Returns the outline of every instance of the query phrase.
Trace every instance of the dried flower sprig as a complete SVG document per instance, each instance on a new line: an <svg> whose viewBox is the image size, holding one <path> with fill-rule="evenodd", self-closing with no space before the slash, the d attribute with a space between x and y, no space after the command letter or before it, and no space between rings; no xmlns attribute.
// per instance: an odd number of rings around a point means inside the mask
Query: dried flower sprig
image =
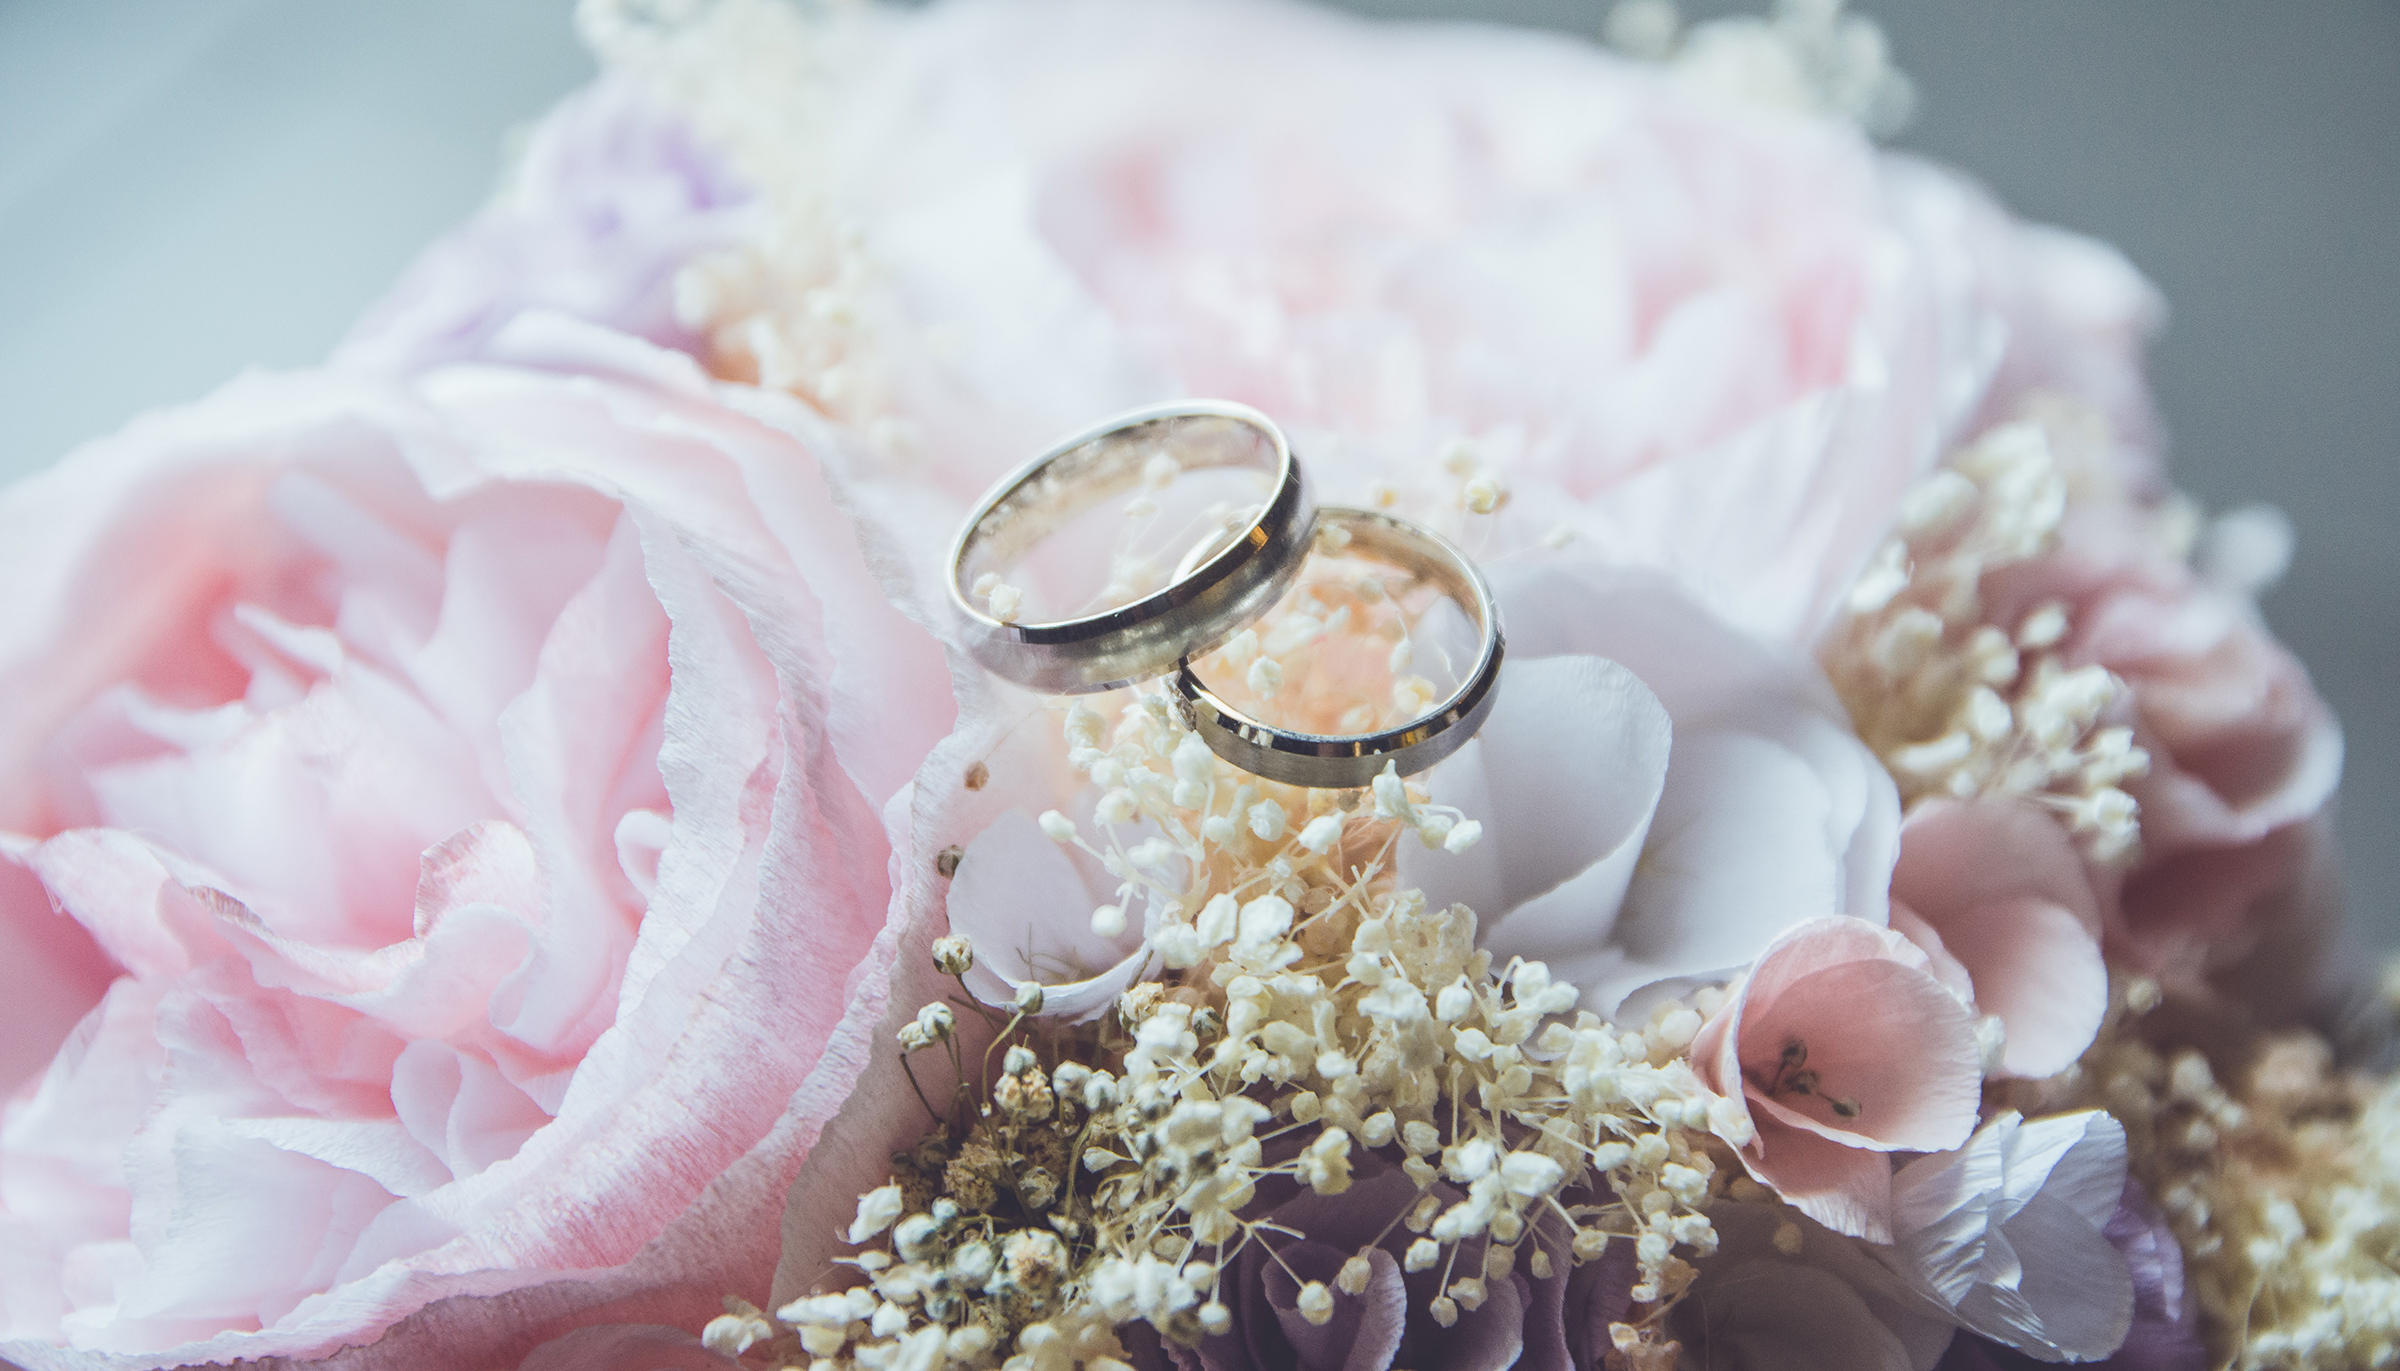
<svg viewBox="0 0 2400 1371"><path fill-rule="evenodd" d="M2392 1365L2400 1356L2400 1081L2337 1067L2331 1043L2310 1029L2230 1030L2220 1012L2204 1011L2212 1040L2206 1053L2190 1044L2193 1008L2169 1006L2153 981L2125 976L2112 987L2111 1019L2079 1065L2051 1081L2014 1086L2011 1104L2048 1109L2102 1106L2125 1125L2130 1171L2165 1213L2181 1248L2212 1364L2247 1371L2335 1371Z"/></svg>
<svg viewBox="0 0 2400 1371"><path fill-rule="evenodd" d="M2042 423L2027 419L1992 429L1910 492L1901 505L1895 533L1855 584L1820 657L1864 741L1886 762L1907 804L1923 798L2014 797L2056 812L2098 861L2129 861L2138 843L2138 805L2120 784L2146 771L2149 760L2128 727L2105 722L2122 686L2101 666L2067 667L2056 655L2070 628L2065 606L2046 602L2011 624L1989 622L1980 583L1988 571L2050 551L2068 507L2070 488Z"/></svg>

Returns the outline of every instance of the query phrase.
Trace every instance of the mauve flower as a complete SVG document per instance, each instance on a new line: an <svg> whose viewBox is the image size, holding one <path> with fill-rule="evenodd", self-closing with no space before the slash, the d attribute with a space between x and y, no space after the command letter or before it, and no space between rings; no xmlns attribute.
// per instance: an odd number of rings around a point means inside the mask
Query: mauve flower
<svg viewBox="0 0 2400 1371"><path fill-rule="evenodd" d="M2124 1129L2116 1120L2094 1109L2028 1121L2009 1111L1988 1122L1957 1152L1916 1158L1893 1175L1894 1244L1876 1254L1898 1277L1967 1329L2048 1360L2091 1360L2112 1353L2124 1342L2134 1309L2134 1286L2124 1258L2102 1230L2116 1214L2127 1184Z"/></svg>
<svg viewBox="0 0 2400 1371"><path fill-rule="evenodd" d="M2128 1266L2133 1286L2132 1322L2122 1344L2111 1354L2092 1364L2100 1371L2201 1371L2211 1363L2199 1331L2197 1306L2185 1286L2182 1251L2166 1218L2148 1199L2137 1182L2129 1177L2117 1207L2102 1232ZM1939 1364L1938 1371L2029 1371L2051 1363L1968 1332L1961 1332Z"/></svg>
<svg viewBox="0 0 2400 1371"><path fill-rule="evenodd" d="M1776 1204L1727 1202L1718 1203L1708 1211L1721 1245L1700 1267L1699 1278L1668 1316L1668 1330L1684 1349L1679 1364L1729 1371L1930 1371L1954 1338L1955 1325L1877 1259L1870 1247Z"/></svg>
<svg viewBox="0 0 2400 1371"><path fill-rule="evenodd" d="M1968 997L1979 1012L1999 1018L2005 1034L1999 1068L2006 1075L2044 1078L2067 1068L2090 1044L2107 1012L2108 980L2100 946L2100 902L2081 857L2056 819L2022 803L1930 801L1915 808L1903 824L1891 888L1893 926L1927 948L1936 975Z"/></svg>
<svg viewBox="0 0 2400 1371"><path fill-rule="evenodd" d="M1774 1204L1722 1202L1709 1211L1721 1244L1668 1322L1689 1363L1727 1371L1934 1371L2011 1371L2078 1357L2131 1371L2197 1371L2199 1351L2194 1311L2182 1292L2180 1255L2170 1230L2124 1174L2123 1130L2096 1110L2029 1121L2003 1114L1956 1153L1918 1158L1902 1168L1896 1183L1896 1246L1860 1242ZM1984 1330L2039 1354L2019 1352L1967 1330Z"/></svg>
<svg viewBox="0 0 2400 1371"><path fill-rule="evenodd" d="M2209 979L2235 987L2273 1018L2321 1006L2328 993L2322 959L2339 916L2321 819L2339 780L2343 752L2339 726L2295 658L2268 635L2244 586L2213 584L2159 544L2158 511L2136 500L2111 472L2093 466L2053 553L1987 575L1985 596L1999 622L2053 600L2064 604L2071 628L2060 654L2069 666L2104 666L2128 688L2123 708L2151 762L2149 773L2125 784L2140 806L2141 856L2103 909L2111 951L2142 971L2190 986Z"/></svg>
<svg viewBox="0 0 2400 1371"><path fill-rule="evenodd" d="M353 1366L507 1366L576 1323L705 1323L727 1290L762 1296L778 1247L776 1203L877 1046L893 960L926 926L886 927L893 850L881 816L951 718L940 650L886 599L808 446L721 407L686 360L587 327L520 322L489 345L562 368L436 368L405 387L331 372L246 379L196 407L154 416L0 496L0 567L14 591L0 615L0 921L10 941L11 1091L0 1126L0 1355L24 1367L152 1367L215 1359L325 1357Z"/></svg>
<svg viewBox="0 0 2400 1371"><path fill-rule="evenodd" d="M1838 1232L1880 1243L1893 1240L1892 1152L1942 1152L1964 1143L1975 1126L1982 1079L1973 1015L1935 978L1927 954L1902 934L1850 917L1812 919L1777 938L1691 1045L1693 1068L1708 1087L1745 1105L1751 1136L1728 1135L1750 1173L1803 1213Z"/></svg>
<svg viewBox="0 0 2400 1371"><path fill-rule="evenodd" d="M1878 761L1860 743L1812 662L1725 623L1668 578L1564 555L1492 568L1512 655L1500 702L1480 735L1430 776L1433 797L1484 822L1486 838L1463 855L1399 845L1399 880L1425 889L1435 907L1460 901L1479 912L1479 941L1498 956L1537 959L1584 991L1585 1008L1638 1019L1656 999L1739 974L1783 931L1837 913L1881 924L1898 823L1897 792Z"/></svg>
<svg viewBox="0 0 2400 1371"><path fill-rule="evenodd" d="M1396 1221L1425 1193L1385 1156L1357 1153L1351 1186L1340 1196L1318 1196L1286 1177L1267 1178L1246 1214L1306 1235L1300 1239L1265 1232L1226 1268L1225 1297L1235 1320L1227 1335L1205 1338L1195 1350L1168 1345L1168 1356L1188 1371L1384 1371L1391 1367L1439 1367L1447 1371L1559 1371L1598 1366L1610 1345L1606 1324L1624 1316L1633 1273L1630 1244L1620 1242L1596 1261L1574 1266L1560 1224L1538 1223L1508 1277L1487 1280L1486 1300L1444 1329L1427 1310L1442 1288L1443 1266L1406 1274L1401 1259L1416 1236ZM1335 1292L1332 1318L1324 1325L1311 1325L1297 1310L1298 1280L1321 1280L1331 1288L1343 1264L1364 1247L1371 1274L1358 1295ZM1480 1272L1484 1240L1460 1243L1454 1275ZM1528 1264L1537 1246L1552 1262L1552 1275L1536 1279ZM1448 1205L1464 1192L1438 1180L1430 1191Z"/></svg>
<svg viewBox="0 0 2400 1371"><path fill-rule="evenodd" d="M532 129L496 201L423 252L336 349L336 363L373 369L414 369L480 356L512 318L528 310L554 311L687 352L699 341L675 316L675 276L688 259L737 239L751 225L750 194L675 113L624 80L603 80L563 100Z"/></svg>

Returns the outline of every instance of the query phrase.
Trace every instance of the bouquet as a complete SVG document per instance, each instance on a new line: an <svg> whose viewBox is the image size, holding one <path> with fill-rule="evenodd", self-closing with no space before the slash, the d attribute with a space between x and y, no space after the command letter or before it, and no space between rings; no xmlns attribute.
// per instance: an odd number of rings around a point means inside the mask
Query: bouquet
<svg viewBox="0 0 2400 1371"><path fill-rule="evenodd" d="M2017 221L1956 174L1874 149L1913 97L1870 24L1822 2L1693 27L1641 0L1611 17L1616 47L1475 26L1377 25L1272 0L946 0L932 7L585 0L578 20L604 71L530 132L491 207L430 250L328 361L142 419L0 495L0 919L14 1016L0 1053L0 1356L20 1367L935 1368L1874 1368L2387 1366L2400 1343L2398 1092L2364 1067L2382 1016L2342 955L2325 811L2341 771L2339 727L2252 605L2288 551L2271 511L2206 515L2168 483L2140 368L2155 295L2105 244Z"/></svg>

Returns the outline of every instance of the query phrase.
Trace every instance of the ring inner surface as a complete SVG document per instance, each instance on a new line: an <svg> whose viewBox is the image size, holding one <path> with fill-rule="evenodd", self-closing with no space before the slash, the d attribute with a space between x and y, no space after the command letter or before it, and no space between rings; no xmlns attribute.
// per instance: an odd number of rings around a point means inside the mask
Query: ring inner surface
<svg viewBox="0 0 2400 1371"><path fill-rule="evenodd" d="M1400 670L1390 669L1388 651L1399 645L1388 622L1379 634L1347 630L1358 642L1343 645L1331 634L1307 646L1336 655L1333 663L1310 662L1312 681L1294 680L1289 672L1274 696L1262 701L1244 668L1256 659L1243 652L1223 652L1195 664L1194 676L1215 708L1235 727L1264 726L1294 741L1357 742L1372 748L1405 743L1413 729L1450 709L1484 672L1493 644L1488 606L1471 572L1445 548L1410 526L1369 512L1329 508L1320 511L1320 542L1298 584L1258 626L1260 656L1289 659L1275 650L1278 625L1310 604L1340 603L1355 611L1379 597L1358 597L1355 585L1370 578L1383 583L1381 601L1399 612L1402 600L1423 589L1437 593L1441 600L1402 630L1412 643L1411 661ZM1418 652L1448 658L1447 683L1424 682L1420 707L1395 715L1398 685L1431 665ZM1473 639L1452 643L1453 652L1421 644L1424 620L1450 612ZM1321 532L1336 527L1350 534L1346 547L1329 552ZM1331 699L1309 699L1319 674L1335 677ZM1374 564L1376 570L1351 571L1350 563ZM1370 649L1380 660L1365 661Z"/></svg>
<svg viewBox="0 0 2400 1371"><path fill-rule="evenodd" d="M1274 496L1283 463L1273 436L1238 417L1203 414L1167 416L1119 428L1052 456L997 499L975 524L961 546L955 574L963 592L987 575L1027 581L1028 611L1012 626L1021 630L1084 623L1118 613L1175 585L1179 559L1202 581L1223 570L1217 559L1255 526ZM1131 492L1165 507L1153 522L1199 524L1200 558L1151 544L1172 539L1172 534L1129 539L1124 509L1113 515L1102 507ZM1208 481L1207 473L1243 474L1248 479ZM1075 613L1046 612L1059 602L1075 605ZM1213 505L1194 509L1212 492L1220 497ZM970 593L969 603L980 612L983 603Z"/></svg>

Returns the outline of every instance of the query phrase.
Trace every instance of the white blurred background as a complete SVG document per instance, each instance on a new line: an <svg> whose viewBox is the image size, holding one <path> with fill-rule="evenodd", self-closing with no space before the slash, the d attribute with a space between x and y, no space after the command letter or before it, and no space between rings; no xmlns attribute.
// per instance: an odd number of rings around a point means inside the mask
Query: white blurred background
<svg viewBox="0 0 2400 1371"><path fill-rule="evenodd" d="M2174 314L2154 361L2181 482L2213 508L2268 499L2292 515L2299 555L2266 611L2345 719L2351 748L2341 822L2354 913L2381 948L2400 940L2400 0L2197 5L2187 0L1869 0L1920 91L1918 118L1897 142L1971 170L2021 212L2114 240L2165 290ZM426 241L473 210L491 187L506 138L591 71L569 32L569 0L0 0L0 479L34 469L145 408L199 396L247 365L296 366L317 359ZM1607 0L1353 0L1375 14L1479 17L1597 34ZM1684 7L1701 16L1734 8L1713 0Z"/></svg>

